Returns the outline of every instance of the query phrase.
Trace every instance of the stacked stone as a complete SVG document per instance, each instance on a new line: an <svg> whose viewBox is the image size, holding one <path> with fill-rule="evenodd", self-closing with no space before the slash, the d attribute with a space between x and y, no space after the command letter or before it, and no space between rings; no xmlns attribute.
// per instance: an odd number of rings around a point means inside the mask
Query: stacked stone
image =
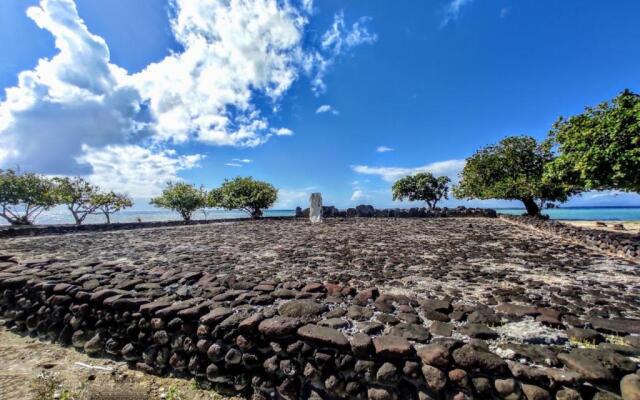
<svg viewBox="0 0 640 400"><path fill-rule="evenodd" d="M558 221L520 216L504 216L502 217L514 222L523 224L572 240L582 243L590 247L597 248L611 253L618 254L640 261L640 234L607 231L591 229L564 224Z"/></svg>
<svg viewBox="0 0 640 400"><path fill-rule="evenodd" d="M452 210L446 207L430 210L426 208L394 209L376 209L370 205L358 205L357 207L344 210L339 210L333 206L323 206L323 218L351 218L355 217L368 218L374 217L379 218L428 218L451 217L481 217L494 218L498 215L493 209L457 207ZM296 217L309 218L309 208L304 209L297 207L295 213Z"/></svg>
<svg viewBox="0 0 640 400"><path fill-rule="evenodd" d="M18 260L8 255L0 256L0 288L3 292L0 309L10 328L77 348L93 356L107 355L126 360L134 368L153 374L192 377L221 391L239 392L256 399L281 398L344 399L464 399L468 398L543 399L615 398L621 392L625 400L636 399L640 393L636 362L626 356L640 356L640 320L591 319L591 327L602 332L626 332L625 345L598 346L594 349L567 349L539 346L505 345L514 356L506 360L493 352L490 343L499 336L490 326L499 325L503 319L534 318L545 325L558 327L576 320L556 310L506 303L494 307L453 302L449 299L419 299L403 295L381 294L377 288L359 289L335 283L262 281L252 282L229 275L219 276L200 271L134 271L129 267L95 261L72 264L48 260ZM573 336L596 341L600 334L595 330L574 329ZM432 321L427 329L424 320Z"/></svg>
<svg viewBox="0 0 640 400"><path fill-rule="evenodd" d="M0 226L0 238L5 238L46 235L57 235L82 232L98 232L117 231L146 228L175 227L189 225L202 225L216 223L225 223L237 221L244 221L248 219L249 218L232 218L221 220L217 220L165 221L133 222L112 223L108 224L100 223L95 224L69 225L40 225L14 226L10 225ZM293 217L266 217L271 220L285 220Z"/></svg>

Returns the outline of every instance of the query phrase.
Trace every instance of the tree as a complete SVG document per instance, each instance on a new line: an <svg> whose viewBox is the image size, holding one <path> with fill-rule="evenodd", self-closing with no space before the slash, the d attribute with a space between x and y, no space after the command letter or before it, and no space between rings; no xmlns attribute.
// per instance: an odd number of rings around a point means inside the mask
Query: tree
<svg viewBox="0 0 640 400"><path fill-rule="evenodd" d="M131 199L126 195L116 193L111 191L107 193L98 193L91 197L91 202L96 208L95 213L101 212L105 216L107 224L111 224L110 215L120 211L126 208L132 207L133 203Z"/></svg>
<svg viewBox="0 0 640 400"><path fill-rule="evenodd" d="M0 170L0 203L1 211L0 215L12 225L32 225L35 219L41 212L50 208L56 205L56 199L53 193L53 184L49 179L32 173L19 174L12 170Z"/></svg>
<svg viewBox="0 0 640 400"><path fill-rule="evenodd" d="M99 190L97 186L93 185L81 177L57 177L52 179L55 185L55 192L58 204L64 204L70 211L75 221L76 225L82 224L87 216L95 213L98 206L93 202L94 196L98 194Z"/></svg>
<svg viewBox="0 0 640 400"><path fill-rule="evenodd" d="M430 210L436 207L439 200L448 198L448 186L450 179L445 176L436 177L432 174L428 172L424 172L404 177L395 182L392 188L393 200L403 200L406 198L410 201L422 201L426 202Z"/></svg>
<svg viewBox="0 0 640 400"><path fill-rule="evenodd" d="M587 107L584 113L565 119L561 117L554 125L549 134L550 144L557 146L558 157L546 167L546 176L562 181L568 187L584 190L594 190L617 189L628 191L640 192L640 95L626 90L609 102L605 102L594 108Z"/></svg>
<svg viewBox="0 0 640 400"><path fill-rule="evenodd" d="M513 136L503 139L499 144L482 148L467 160L464 168L460 175L461 181L453 190L454 196L461 199L468 198L517 200L522 201L529 215L538 215L545 202L550 201L564 202L575 191L563 185L556 180L543 177L545 165L553 160L553 155L548 144L538 144L534 138L526 136Z"/></svg>
<svg viewBox="0 0 640 400"><path fill-rule="evenodd" d="M207 195L203 188L198 189L193 185L181 182L177 183L168 182L160 197L152 198L150 204L154 205L158 207L167 208L176 211L180 214L184 221L190 221L194 211L203 208L207 205Z"/></svg>
<svg viewBox="0 0 640 400"><path fill-rule="evenodd" d="M254 219L260 218L263 214L262 210L273 205L277 199L277 190L270 184L266 182L255 180L251 177L238 177L232 180L225 180L221 187L213 190L209 194L209 200L208 202L210 207L218 207L230 210L237 209L247 212Z"/></svg>

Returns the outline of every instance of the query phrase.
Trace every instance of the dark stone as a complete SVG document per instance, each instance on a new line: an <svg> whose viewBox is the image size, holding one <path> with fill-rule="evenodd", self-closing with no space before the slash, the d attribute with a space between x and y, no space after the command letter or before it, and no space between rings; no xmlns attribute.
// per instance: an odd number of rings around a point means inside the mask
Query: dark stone
<svg viewBox="0 0 640 400"><path fill-rule="evenodd" d="M457 365L467 370L467 368L484 370L501 373L507 370L507 365L505 361L495 354L479 350L467 344L453 351L452 356Z"/></svg>
<svg viewBox="0 0 640 400"><path fill-rule="evenodd" d="M306 318L318 315L325 311L326 305L315 302L311 300L293 300L282 304L278 309L279 314L284 317L301 318Z"/></svg>
<svg viewBox="0 0 640 400"><path fill-rule="evenodd" d="M332 346L340 348L345 348L349 346L349 343L345 336L340 332L332 328L315 325L305 325L297 330L297 334L302 338L311 342L314 343L326 346Z"/></svg>
<svg viewBox="0 0 640 400"><path fill-rule="evenodd" d="M397 325L390 330L390 335L395 336L399 336L416 342L425 343L429 340L430 336L428 329L421 325L413 324L406 324L402 323Z"/></svg>
<svg viewBox="0 0 640 400"><path fill-rule="evenodd" d="M449 358L449 353L448 349L443 346L439 344L431 344L424 346L417 349L417 354L423 363L429 365L442 368L447 367L449 364L448 356Z"/></svg>
<svg viewBox="0 0 640 400"><path fill-rule="evenodd" d="M412 353L412 347L406 339L401 337L389 335L384 335L374 339L373 342L375 350L377 355L383 357L395 358L406 357Z"/></svg>
<svg viewBox="0 0 640 400"><path fill-rule="evenodd" d="M294 333L301 324L300 320L296 318L280 317L274 317L261 321L258 326L258 331L262 334L268 337L275 337L287 335Z"/></svg>

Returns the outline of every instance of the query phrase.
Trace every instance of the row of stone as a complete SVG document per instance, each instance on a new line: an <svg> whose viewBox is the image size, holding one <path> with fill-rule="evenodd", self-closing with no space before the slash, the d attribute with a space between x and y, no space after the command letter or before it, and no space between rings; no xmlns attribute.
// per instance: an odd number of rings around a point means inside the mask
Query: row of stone
<svg viewBox="0 0 640 400"><path fill-rule="evenodd" d="M401 330L380 336L360 333L348 337L335 325L317 317L326 311L326 306L311 300L324 296L346 297L363 312L371 305L379 311L410 311L412 300L380 294L376 289L358 291L338 285L314 283L282 286L268 282L252 286L253 290L272 293L278 290L305 293L309 300L295 300L283 303L277 308L236 302L240 294L246 293L239 282L228 280L221 282L223 290L209 301L198 298L177 301L114 288L86 287L65 282L60 274L38 279L8 258L4 258L0 280L3 296L0 307L14 329L72 345L92 355L108 354L125 359L134 367L152 373L191 376L222 389L251 393L254 398L369 398L373 399L486 398L530 399L595 397L602 398L606 393L582 382L609 385L615 392L638 394L637 380L633 378L635 363L610 351L575 351L558 358L574 372L551 368L535 368L513 361L506 361L490 351L488 344L478 338L466 343L448 338L417 340L430 343L423 347L411 345ZM422 301L421 308L432 316L455 312L449 300ZM195 281L205 285L201 272L190 275L184 273L165 276L166 283ZM545 315L538 309L512 307L500 308L504 314L523 315ZM465 318L478 322L490 322L491 312L475 310ZM597 371L598 365L604 366L607 371ZM589 358L599 356L598 364ZM131 287L142 288L140 281Z"/></svg>
<svg viewBox="0 0 640 400"><path fill-rule="evenodd" d="M544 231L572 240L576 241L591 247L595 247L611 253L616 253L640 262L640 234L605 231L573 226L556 221L538 218L519 216L502 216L511 221L528 225L540 230Z"/></svg>
<svg viewBox="0 0 640 400"><path fill-rule="evenodd" d="M322 218L346 218L359 217L368 218L372 217L403 218L425 218L448 217L486 217L493 218L497 216L496 212L492 209L476 208L467 208L462 206L452 209L446 207L433 209L423 208L417 208L403 209L399 208L391 209L376 209L370 205L359 205L354 208L349 208L345 210L340 210L333 206L322 206ZM309 208L303 209L297 206L294 216L308 218L310 212Z"/></svg>

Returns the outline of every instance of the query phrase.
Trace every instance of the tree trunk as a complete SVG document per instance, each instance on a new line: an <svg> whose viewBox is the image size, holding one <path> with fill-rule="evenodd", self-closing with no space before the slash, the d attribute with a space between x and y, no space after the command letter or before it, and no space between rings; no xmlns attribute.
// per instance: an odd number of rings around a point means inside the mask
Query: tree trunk
<svg viewBox="0 0 640 400"><path fill-rule="evenodd" d="M262 217L262 211L259 209L254 209L250 214L252 219L258 219Z"/></svg>
<svg viewBox="0 0 640 400"><path fill-rule="evenodd" d="M540 209L536 203L533 198L524 198L520 200L524 203L528 215L531 216L538 216L540 213Z"/></svg>
<svg viewBox="0 0 640 400"><path fill-rule="evenodd" d="M107 224L108 224L112 223L110 221L110 217L109 213L105 212L104 213L104 214L106 218Z"/></svg>
<svg viewBox="0 0 640 400"><path fill-rule="evenodd" d="M32 223L28 218L27 216L22 216L15 219L8 219L11 225L21 226L32 225Z"/></svg>

